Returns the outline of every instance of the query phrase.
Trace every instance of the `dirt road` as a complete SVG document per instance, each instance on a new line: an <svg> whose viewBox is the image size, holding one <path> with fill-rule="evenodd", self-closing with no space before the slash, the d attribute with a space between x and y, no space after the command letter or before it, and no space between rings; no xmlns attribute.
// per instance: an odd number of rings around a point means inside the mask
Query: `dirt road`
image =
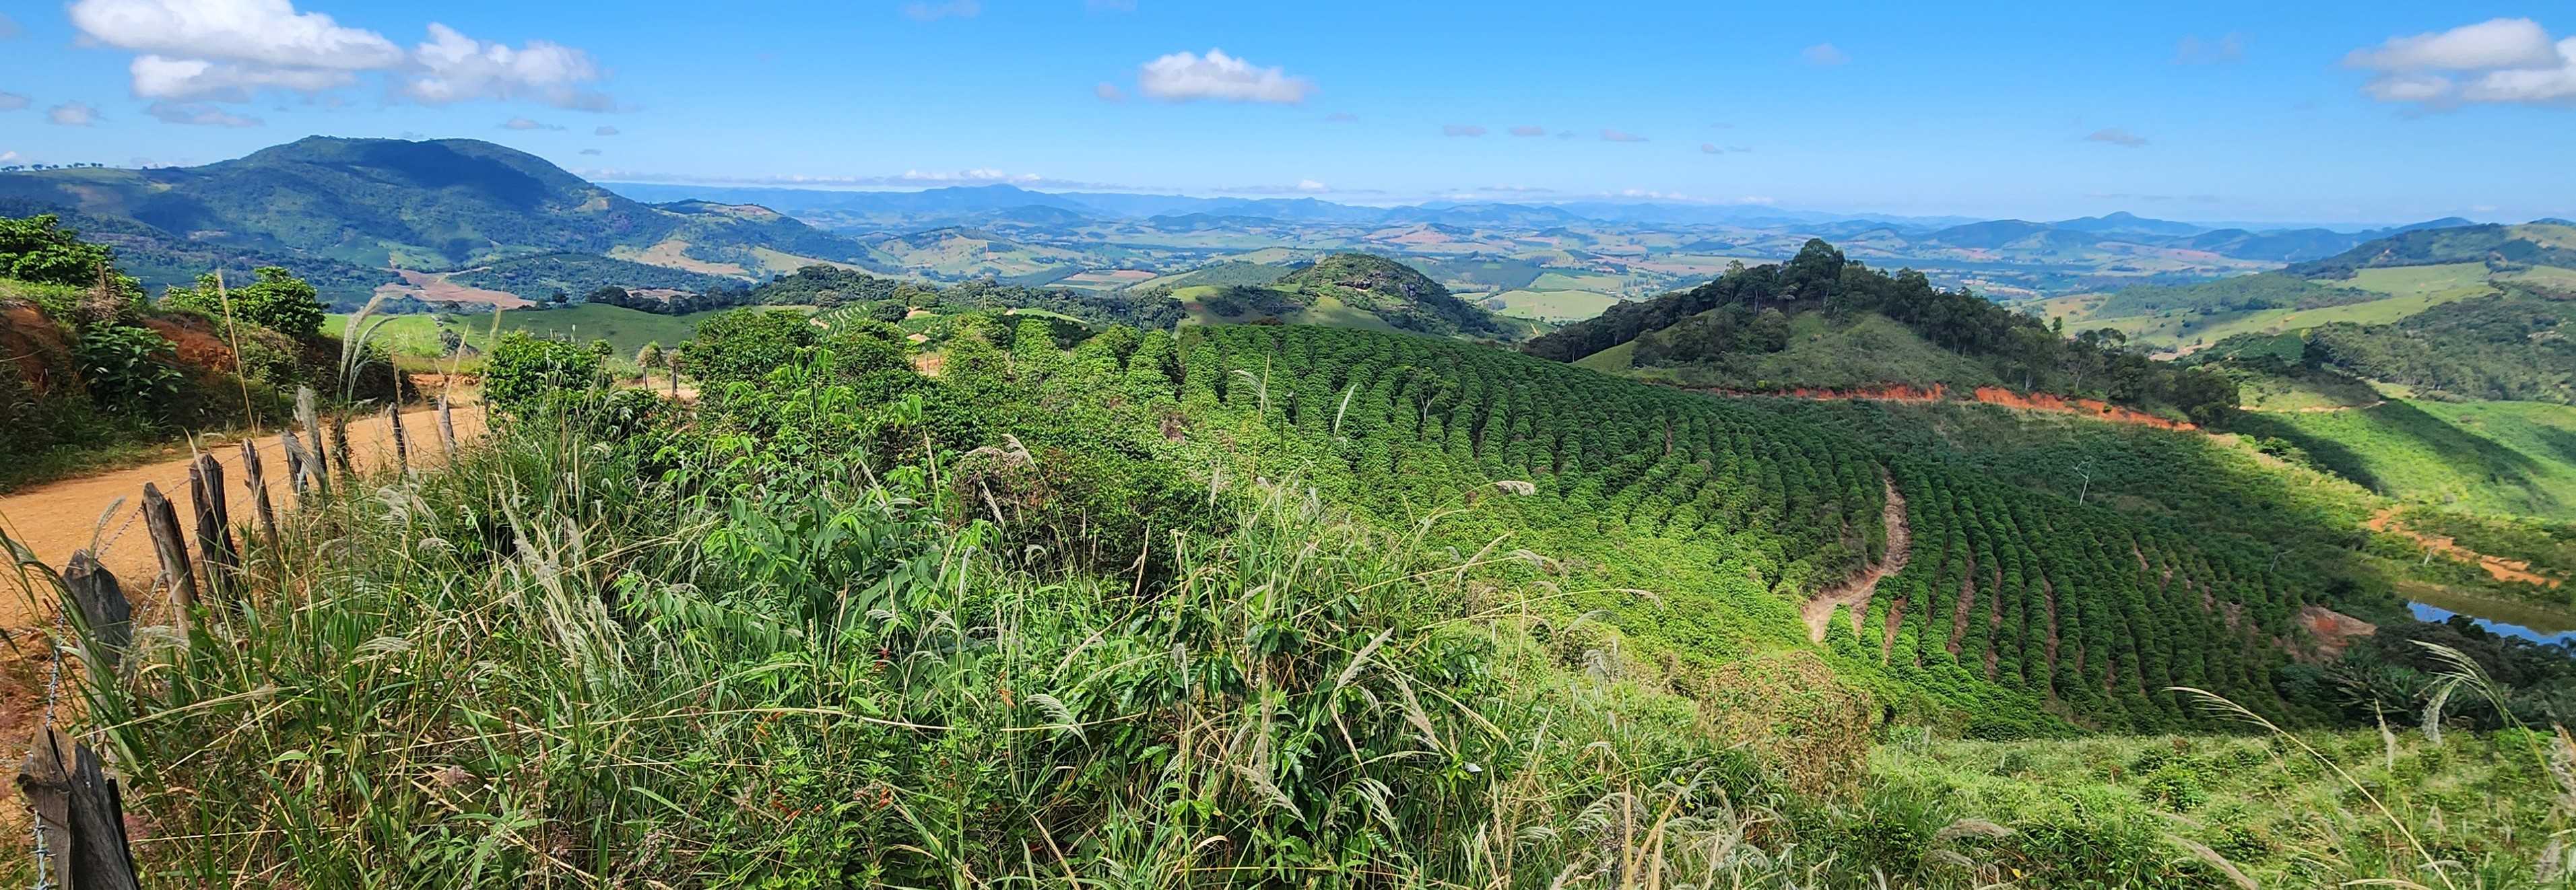
<svg viewBox="0 0 2576 890"><path fill-rule="evenodd" d="M177 503L185 526L187 509L187 457L150 465L50 483L0 496L0 526L48 564L60 569L75 550L91 546L94 531L104 550L97 555L134 597L145 598L159 568L137 515L144 483L151 482ZM381 414L348 424L351 457L362 471L388 467L395 463L390 424ZM428 469L445 460L433 408L419 408L403 414L414 466ZM227 443L209 450L223 466L236 523L252 521L239 444ZM293 497L276 431L258 438L272 503L281 511L292 507ZM40 619L12 580L0 582L0 627L16 638ZM453 408L452 418L459 440L479 439L484 430L485 410L477 403ZM100 528L100 515L121 497L124 501Z"/></svg>

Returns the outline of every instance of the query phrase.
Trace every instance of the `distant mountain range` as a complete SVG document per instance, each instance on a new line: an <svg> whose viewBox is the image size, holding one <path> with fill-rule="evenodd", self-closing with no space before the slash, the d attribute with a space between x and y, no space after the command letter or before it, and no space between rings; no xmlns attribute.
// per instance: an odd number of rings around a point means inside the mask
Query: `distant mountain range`
<svg viewBox="0 0 2576 890"><path fill-rule="evenodd" d="M1287 263L1352 249L1415 258L1461 291L1520 288L1588 293L1587 301L1640 296L1704 281L1733 262L1784 257L1810 238L1828 238L1873 267L1913 266L1940 282L2007 299L2154 284L2180 284L2322 260L2389 238L2400 255L2468 223L2454 218L2376 230L2220 228L2122 213L2053 221L1826 214L1764 206L1614 201L1438 202L1390 207L1350 205L1313 197L1201 197L1100 192L1039 192L1000 183L900 192L590 182L535 156L475 139L417 141L313 137L197 168L85 168L0 172L0 214L59 213L72 228L117 248L120 264L152 286L184 283L209 270L284 264L343 303L383 290L437 302L545 300L602 286L689 291L759 281L817 262L949 282L988 277L1014 282L1104 288L1227 262Z"/></svg>
<svg viewBox="0 0 2576 890"><path fill-rule="evenodd" d="M130 269L150 283L187 281L218 264L234 267L280 262L334 289L368 288L393 279L392 269L444 272L537 255L563 254L595 256L748 280L816 261L882 267L882 257L854 239L832 234L767 208L688 199L651 206L599 187L534 156L475 139L415 141L313 137L201 167L143 169L80 168L0 173L0 213L56 212L74 227L113 243Z"/></svg>
<svg viewBox="0 0 2576 890"><path fill-rule="evenodd" d="M2127 212L2049 222L1832 214L1745 205L1594 201L1505 203L1441 202L1389 207L1352 206L1314 198L1222 198L1094 192L1038 192L1006 184L947 187L907 192L683 185L609 182L606 187L643 201L668 201L691 197L763 206L849 228L971 224L1014 221L1066 225L1092 221L1144 220L1163 230L1204 230L1244 220L1341 225L1436 225L1541 229L1582 223L1733 229L1779 229L1781 234L1872 242L1882 250L2032 251L2059 254L2101 249L2154 249L2195 252L2251 262L2286 263L2329 257L2372 239L2420 229L2473 225L2466 219L2450 218L2356 232L2321 227L2271 228L2220 227L2140 216Z"/></svg>

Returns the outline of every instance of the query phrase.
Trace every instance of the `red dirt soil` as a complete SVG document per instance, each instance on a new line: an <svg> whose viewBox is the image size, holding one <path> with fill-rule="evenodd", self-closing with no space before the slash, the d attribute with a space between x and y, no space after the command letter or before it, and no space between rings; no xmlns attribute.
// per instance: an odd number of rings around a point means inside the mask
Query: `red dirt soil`
<svg viewBox="0 0 2576 890"><path fill-rule="evenodd" d="M129 523L140 505L142 484L152 482L186 511L188 457L183 445L176 458L150 465L50 483L0 496L0 524L45 563L60 569L75 550L88 546L101 513L119 498L126 499L97 536L110 545L98 557L136 600L137 615L148 614L148 595L159 572L155 556L139 521ZM351 419L348 427L352 459L363 472L393 465L391 427L380 413ZM422 468L438 466L445 460L433 408L419 408L403 413L413 463ZM277 434L271 431L259 439L271 500L281 512L294 503ZM241 449L235 443L209 449L224 467L236 521L249 520ZM16 638L38 623L24 597L12 590L0 594L0 627ZM477 440L484 431L484 411L478 406L460 406L451 415L460 441Z"/></svg>
<svg viewBox="0 0 2576 890"><path fill-rule="evenodd" d="M69 364L70 344L60 329L33 306L20 304L0 304L0 359L15 361L21 379L27 381L35 394L42 395L52 383L50 368Z"/></svg>
<svg viewBox="0 0 2576 890"><path fill-rule="evenodd" d="M2321 607L2312 605L2301 608L2296 619L2316 637L2318 654L2323 661L2339 657L2353 640L2370 636L2376 632L2377 626L2369 622Z"/></svg>
<svg viewBox="0 0 2576 890"><path fill-rule="evenodd" d="M2073 398L2044 393L2021 393L1999 386L1978 387L1961 397L1942 384L1925 387L1906 384L1891 384L1878 386L1845 388L1795 388L1776 390L1744 390L1721 388L1695 388L1699 392L1736 397L1780 397L1819 400L1864 400L1923 403L1946 401L1972 401L2034 411L2079 414L2109 421L2173 430L2197 430L2194 424L2174 421L2089 398Z"/></svg>
<svg viewBox="0 0 2576 890"><path fill-rule="evenodd" d="M2399 534L2414 540L2420 545L2457 561L2474 563L2496 580L2528 584L2554 589L2562 586L2563 580L2531 571L2529 563L2481 553L2459 545L2450 537L2429 535L2408 529L2396 520L2401 508L2389 507L2377 512L2366 524L2371 530Z"/></svg>

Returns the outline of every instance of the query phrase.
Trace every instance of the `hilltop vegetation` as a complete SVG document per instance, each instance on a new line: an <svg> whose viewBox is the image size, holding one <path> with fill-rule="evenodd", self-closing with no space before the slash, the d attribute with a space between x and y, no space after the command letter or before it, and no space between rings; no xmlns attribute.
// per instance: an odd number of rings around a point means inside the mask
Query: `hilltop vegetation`
<svg viewBox="0 0 2576 890"><path fill-rule="evenodd" d="M1796 386L1847 387L1941 383L1972 386L2002 382L2027 391L2063 392L2175 412L2205 424L2222 418L2238 404L2233 384L2215 375L2161 365L2127 349L2117 331L2088 331L2071 339L2043 321L2008 310L1966 291L1942 291L1911 269L1891 275L1846 261L1840 251L1817 239L1786 264L1734 268L1699 288L1612 307L1595 319L1572 324L1528 343L1531 355L1696 385L1751 390ZM1902 328L1872 324L1867 316L1883 317Z"/></svg>

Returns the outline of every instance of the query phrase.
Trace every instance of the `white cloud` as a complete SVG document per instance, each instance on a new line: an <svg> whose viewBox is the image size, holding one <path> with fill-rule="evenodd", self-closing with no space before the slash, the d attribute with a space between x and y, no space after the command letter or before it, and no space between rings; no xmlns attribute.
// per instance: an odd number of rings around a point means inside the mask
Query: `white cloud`
<svg viewBox="0 0 2576 890"><path fill-rule="evenodd" d="M2216 64L2240 61L2243 57L2245 38L2240 32L2230 32L2213 39L2204 39L2197 35L2187 35L2178 41L2174 58L2175 64Z"/></svg>
<svg viewBox="0 0 2576 890"><path fill-rule="evenodd" d="M611 137L620 135L621 131L615 126L599 126L594 129L594 135L602 137Z"/></svg>
<svg viewBox="0 0 2576 890"><path fill-rule="evenodd" d="M440 23L429 24L429 40L414 49L414 73L404 82L402 93L425 104L443 104L476 99L527 99L566 109L597 111L611 110L615 103L607 96L582 86L600 79L600 72L585 51L546 41L530 41L517 48L476 40Z"/></svg>
<svg viewBox="0 0 2576 890"><path fill-rule="evenodd" d="M971 18L979 15L982 10L980 0L948 0L948 3L912 2L901 7L901 12L907 17L917 21L933 21L945 18Z"/></svg>
<svg viewBox="0 0 2576 890"><path fill-rule="evenodd" d="M354 72L320 68L275 67L253 63L216 62L200 59L175 59L149 53L135 58L129 65L133 93L140 98L183 101L200 100L247 102L257 90L275 88L310 94L355 83Z"/></svg>
<svg viewBox="0 0 2576 890"><path fill-rule="evenodd" d="M5 164L16 163L25 159L17 151L0 151L0 164Z"/></svg>
<svg viewBox="0 0 2576 890"><path fill-rule="evenodd" d="M1548 131L1545 127L1524 125L1510 128L1509 133L1516 137L1533 137L1544 136Z"/></svg>
<svg viewBox="0 0 2576 890"><path fill-rule="evenodd" d="M2391 38L2378 47L2354 50L2343 59L2345 66L2386 71L2428 70L2470 70L2545 67L2564 61L2541 26L2529 19L2497 19L2443 31Z"/></svg>
<svg viewBox="0 0 2576 890"><path fill-rule="evenodd" d="M427 40L407 51L378 32L341 25L327 14L298 11L290 0L77 0L67 10L84 43L136 52L129 68L134 94L140 98L177 101L249 101L258 91L276 89L309 95L352 85L360 73L385 73L398 94L429 105L481 99L529 100L569 109L611 110L614 101L586 86L602 76L587 52L538 39L515 47L478 41L440 23L427 24Z"/></svg>
<svg viewBox="0 0 2576 890"><path fill-rule="evenodd" d="M2379 72L2361 88L2365 94L2378 101L2413 104L2431 110L2469 104L2528 104L2576 107L2576 36L2553 41L2540 25L2532 20L2500 18L2447 30L2392 38L2375 47L2354 50L2343 59L2345 66ZM2434 72L2459 72L2458 76Z"/></svg>
<svg viewBox="0 0 2576 890"><path fill-rule="evenodd" d="M146 106L145 113L166 123L185 125L237 128L262 126L265 122L257 118L232 114L214 106L202 104L188 104L157 101Z"/></svg>
<svg viewBox="0 0 2576 890"><path fill-rule="evenodd" d="M564 130L563 126L546 124L524 117L512 117L500 124L499 128L520 131L547 130Z"/></svg>
<svg viewBox="0 0 2576 890"><path fill-rule="evenodd" d="M48 110L48 121L54 125L86 127L93 125L98 119L97 109L87 104L74 102L55 106Z"/></svg>
<svg viewBox="0 0 2576 890"><path fill-rule="evenodd" d="M1801 51L1800 58L1808 64L1822 66L1835 66L1844 64L1851 60L1849 55L1830 43L1821 43L1807 47Z"/></svg>
<svg viewBox="0 0 2576 890"><path fill-rule="evenodd" d="M1188 51L1165 55L1141 66L1137 86L1144 95L1168 101L1186 101L1198 99L1292 104L1301 103L1316 90L1309 79L1287 75L1281 67L1259 67L1243 59L1226 55L1217 48L1202 56Z"/></svg>
<svg viewBox="0 0 2576 890"><path fill-rule="evenodd" d="M356 71L388 68L402 63L403 53L393 42L372 31L341 26L327 14L298 12L288 0L78 0L67 9L72 23L89 40L126 50L188 58L233 61L272 67L317 68Z"/></svg>
<svg viewBox="0 0 2576 890"><path fill-rule="evenodd" d="M2455 84L2450 78L2442 75L2425 73L2394 73L2375 78L2363 85L2364 92L2375 99L2388 102L2435 102L2443 99L2452 93Z"/></svg>
<svg viewBox="0 0 2576 890"><path fill-rule="evenodd" d="M2097 130L2083 137L2085 141L2097 142L2116 145L2128 148L2138 148L2148 144L2148 140L2124 129L2115 127Z"/></svg>
<svg viewBox="0 0 2576 890"><path fill-rule="evenodd" d="M1486 128L1478 125L1446 124L1441 127L1443 136L1456 137L1481 137L1487 133Z"/></svg>
<svg viewBox="0 0 2576 890"><path fill-rule="evenodd" d="M1301 192L1316 193L1329 192L1330 188L1325 184L1319 181L1311 179L1302 179L1296 184L1296 189Z"/></svg>
<svg viewBox="0 0 2576 890"><path fill-rule="evenodd" d="M2474 103L2518 103L2576 105L2576 36L2558 42L2561 62L2556 68L2509 69L2489 72L2462 88L2461 99Z"/></svg>
<svg viewBox="0 0 2576 890"><path fill-rule="evenodd" d="M1605 141L1620 142L1643 142L1650 140L1646 137L1615 129L1606 129L1600 130L1600 138Z"/></svg>
<svg viewBox="0 0 2576 890"><path fill-rule="evenodd" d="M31 99L26 95L0 91L0 111L20 110L28 107L31 103Z"/></svg>
<svg viewBox="0 0 2576 890"><path fill-rule="evenodd" d="M977 168L952 172L908 170L897 178L909 182L946 183L1015 183L1037 182L1044 178L1034 174L1013 174L990 168Z"/></svg>
<svg viewBox="0 0 2576 890"><path fill-rule="evenodd" d="M1124 92L1116 85L1107 81L1097 83L1094 89L1095 96L1102 101L1115 102L1121 102L1126 98Z"/></svg>

